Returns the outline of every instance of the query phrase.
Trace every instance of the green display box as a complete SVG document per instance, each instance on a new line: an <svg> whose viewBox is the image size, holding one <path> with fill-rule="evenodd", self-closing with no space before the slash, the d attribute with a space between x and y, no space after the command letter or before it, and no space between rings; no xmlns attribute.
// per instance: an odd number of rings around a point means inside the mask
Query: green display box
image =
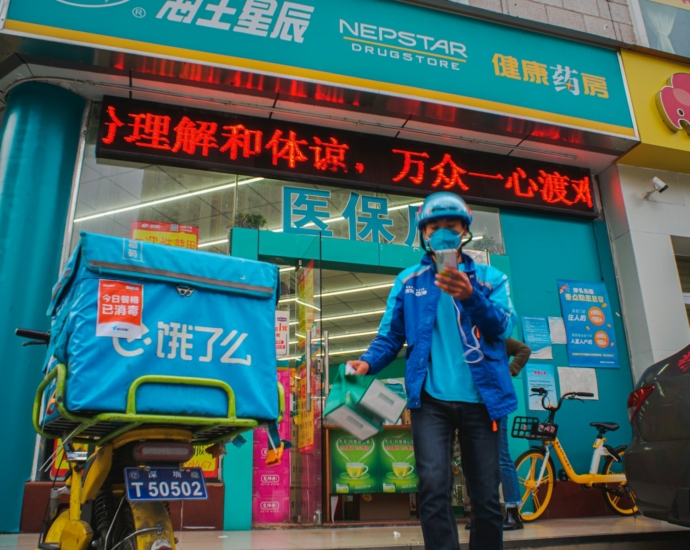
<svg viewBox="0 0 690 550"><path fill-rule="evenodd" d="M369 376L346 375L346 365L339 365L338 373L330 390L324 413L327 419L341 427L353 436L361 440L367 439L382 430L384 421L395 424L399 419L406 405L407 401L402 384L398 383L386 383Z"/></svg>

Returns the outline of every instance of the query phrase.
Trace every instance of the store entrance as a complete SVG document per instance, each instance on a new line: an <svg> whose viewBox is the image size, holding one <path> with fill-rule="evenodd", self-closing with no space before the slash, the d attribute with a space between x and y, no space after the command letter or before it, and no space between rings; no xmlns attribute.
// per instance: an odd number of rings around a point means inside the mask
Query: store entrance
<svg viewBox="0 0 690 550"><path fill-rule="evenodd" d="M322 416L330 385L337 375L339 365L349 360L358 358L376 335L385 310L387 297L393 285L397 269L383 269L360 264L325 261L321 258L322 246L320 237L316 237L302 258L260 257L280 265L282 289L278 307L289 319L289 344L285 359L279 362L279 368L290 381L291 416L290 439L294 445L289 454L289 514L285 513L282 521L308 526L360 519L360 494L339 495L334 488L339 485L337 478L342 472L333 455L335 440L347 435L335 426L327 425ZM404 371L401 360L386 371L402 377ZM372 486L370 494L380 490ZM255 496L260 492L255 486ZM364 472L361 477L370 477Z"/></svg>

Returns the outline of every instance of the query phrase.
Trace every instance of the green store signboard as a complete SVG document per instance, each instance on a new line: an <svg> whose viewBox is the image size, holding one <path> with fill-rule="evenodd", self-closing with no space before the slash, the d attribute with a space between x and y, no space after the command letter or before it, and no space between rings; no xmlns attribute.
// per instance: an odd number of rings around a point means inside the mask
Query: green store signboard
<svg viewBox="0 0 690 550"><path fill-rule="evenodd" d="M303 0L299 2L278 0L11 0L3 32L26 36L45 37L61 41L292 78L453 105L627 137L636 137L636 133L617 51L392 0Z"/></svg>
<svg viewBox="0 0 690 550"><path fill-rule="evenodd" d="M392 429L384 431L369 439L361 441L340 430L332 430L331 439L332 494L377 493L399 493L416 492L418 483L411 431L407 429Z"/></svg>

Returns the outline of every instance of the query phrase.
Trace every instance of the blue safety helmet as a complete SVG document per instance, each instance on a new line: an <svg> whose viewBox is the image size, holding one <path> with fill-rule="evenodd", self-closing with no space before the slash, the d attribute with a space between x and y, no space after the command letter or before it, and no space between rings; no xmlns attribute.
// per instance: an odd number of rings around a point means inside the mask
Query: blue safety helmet
<svg viewBox="0 0 690 550"><path fill-rule="evenodd" d="M447 192L438 192L427 197L418 212L417 226L420 231L428 222L443 218L460 219L469 229L473 219L472 211L461 197L453 193Z"/></svg>

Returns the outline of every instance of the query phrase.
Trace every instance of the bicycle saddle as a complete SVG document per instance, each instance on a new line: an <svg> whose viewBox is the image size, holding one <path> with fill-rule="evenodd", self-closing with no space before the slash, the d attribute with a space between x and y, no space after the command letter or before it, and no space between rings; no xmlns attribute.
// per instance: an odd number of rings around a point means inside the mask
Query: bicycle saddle
<svg viewBox="0 0 690 550"><path fill-rule="evenodd" d="M593 422L589 425L596 428L603 433L607 431L615 431L619 429L619 424L610 422Z"/></svg>

